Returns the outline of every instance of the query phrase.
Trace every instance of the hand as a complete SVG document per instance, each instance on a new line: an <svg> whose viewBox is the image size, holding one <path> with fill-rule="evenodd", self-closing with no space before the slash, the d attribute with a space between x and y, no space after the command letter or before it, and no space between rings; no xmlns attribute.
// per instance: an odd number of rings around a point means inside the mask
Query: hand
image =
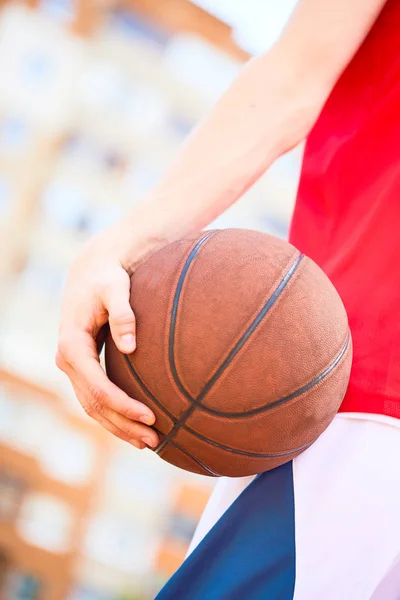
<svg viewBox="0 0 400 600"><path fill-rule="evenodd" d="M142 403L131 398L111 382L100 365L98 348L100 331L104 324L109 323L114 342L121 352L131 354L136 348L135 329L135 318L129 302L130 292L130 270L127 265L132 264L132 244L124 241L132 238L132 232L124 233L124 225L116 226L90 241L72 265L68 278L62 306L56 364L69 378L79 401L87 414L116 436L141 449L146 446L155 447L158 443L158 436L148 425L154 424L155 417L152 411Z"/></svg>

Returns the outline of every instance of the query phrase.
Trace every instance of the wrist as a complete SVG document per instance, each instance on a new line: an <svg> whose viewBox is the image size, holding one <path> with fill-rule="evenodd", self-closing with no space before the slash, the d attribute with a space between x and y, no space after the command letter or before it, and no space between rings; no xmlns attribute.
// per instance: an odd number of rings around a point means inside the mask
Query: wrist
<svg viewBox="0 0 400 600"><path fill-rule="evenodd" d="M144 207L130 212L116 228L115 233L120 248L119 257L121 264L126 271L131 275L137 268L141 264L157 251L166 245L171 241L162 231L157 222L157 218L153 217L154 211L148 207L145 210Z"/></svg>

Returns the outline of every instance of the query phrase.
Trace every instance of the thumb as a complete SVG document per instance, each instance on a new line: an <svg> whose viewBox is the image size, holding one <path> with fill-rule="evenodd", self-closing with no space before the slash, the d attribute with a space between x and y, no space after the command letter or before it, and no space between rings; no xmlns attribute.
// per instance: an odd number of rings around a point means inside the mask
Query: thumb
<svg viewBox="0 0 400 600"><path fill-rule="evenodd" d="M118 277L114 277L108 288L106 295L105 293L104 303L109 315L109 323L112 337L116 345L120 351L126 354L132 353L136 347L136 337L135 316L130 305L130 277L122 268Z"/></svg>

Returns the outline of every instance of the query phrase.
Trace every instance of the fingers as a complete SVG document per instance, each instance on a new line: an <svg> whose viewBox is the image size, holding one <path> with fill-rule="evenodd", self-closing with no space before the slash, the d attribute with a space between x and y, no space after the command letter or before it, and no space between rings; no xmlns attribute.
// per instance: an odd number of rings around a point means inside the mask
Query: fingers
<svg viewBox="0 0 400 600"><path fill-rule="evenodd" d="M140 450L144 449L146 447L145 443L138 439L129 438L126 434L107 419L98 414L95 419L101 426L115 436L124 441L129 443L136 448Z"/></svg>
<svg viewBox="0 0 400 600"><path fill-rule="evenodd" d="M158 435L149 427L155 423L155 415L147 406L130 397L110 381L99 363L99 353L104 340L104 326L108 321L113 339L119 350L124 353L131 353L136 349L135 317L130 304L130 277L117 261L108 268L104 268L104 260L101 269L97 268L98 260L93 263L93 253L91 249L75 265L71 272L64 299L56 364L70 379L78 399L86 413L114 435L141 449L146 445L152 447L158 445Z"/></svg>
<svg viewBox="0 0 400 600"><path fill-rule="evenodd" d="M155 431L150 428L137 422L128 419L122 415L106 407L104 408L101 416L116 428L123 433L129 443L131 443L136 446L140 444L154 448L158 445L159 439Z"/></svg>
<svg viewBox="0 0 400 600"><path fill-rule="evenodd" d="M110 328L113 339L116 345L120 351L126 354L130 354L135 350L136 346L135 317L129 301L130 297L130 280L129 276L125 271L121 270L113 279L112 285L108 285L102 297L105 307L108 311Z"/></svg>
<svg viewBox="0 0 400 600"><path fill-rule="evenodd" d="M147 446L153 448L158 445L159 439L156 433L151 428L136 422L132 421L110 409L103 407L100 412L90 412L90 416L100 424L104 428L115 436L139 449L143 449ZM77 397L83 406L85 403L85 393L74 386L74 390Z"/></svg>
<svg viewBox="0 0 400 600"><path fill-rule="evenodd" d="M79 400L88 416L103 415L106 408L123 416L131 421L137 421L149 425L154 425L155 417L152 411L142 403L130 397L110 381L99 363L97 352L96 343L91 334L70 327L68 337L61 336L59 343L56 361L58 367L66 373L74 387L80 394Z"/></svg>
<svg viewBox="0 0 400 600"><path fill-rule="evenodd" d="M99 423L104 428L115 436L139 449L143 449L147 446L153 448L157 446L159 442L159 438L154 430L138 422L132 421L110 409L106 407L102 407L96 411L88 410L84 410L88 415ZM86 406L87 400L85 391L74 385L75 394L83 407Z"/></svg>

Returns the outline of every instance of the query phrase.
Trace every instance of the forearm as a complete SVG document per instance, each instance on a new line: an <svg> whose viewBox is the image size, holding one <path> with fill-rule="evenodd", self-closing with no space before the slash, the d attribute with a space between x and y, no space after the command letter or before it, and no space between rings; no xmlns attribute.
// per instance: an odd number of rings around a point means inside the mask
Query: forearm
<svg viewBox="0 0 400 600"><path fill-rule="evenodd" d="M169 171L147 198L130 216L136 235L139 231L144 255L153 249L205 226L237 200L262 174L276 158L297 144L306 136L318 113L321 102L306 90L290 68L271 52L254 60L247 65L234 83L217 104L211 113L187 140Z"/></svg>
<svg viewBox="0 0 400 600"><path fill-rule="evenodd" d="M263 173L278 157L296 145L307 136L335 82L365 36L385 1L383 0L305 0L300 0L294 13L277 44L268 52L248 64L208 117L187 140L169 171L145 200L125 221L134 233L133 264L128 264L128 269L132 269L158 247L205 226L237 200Z"/></svg>

